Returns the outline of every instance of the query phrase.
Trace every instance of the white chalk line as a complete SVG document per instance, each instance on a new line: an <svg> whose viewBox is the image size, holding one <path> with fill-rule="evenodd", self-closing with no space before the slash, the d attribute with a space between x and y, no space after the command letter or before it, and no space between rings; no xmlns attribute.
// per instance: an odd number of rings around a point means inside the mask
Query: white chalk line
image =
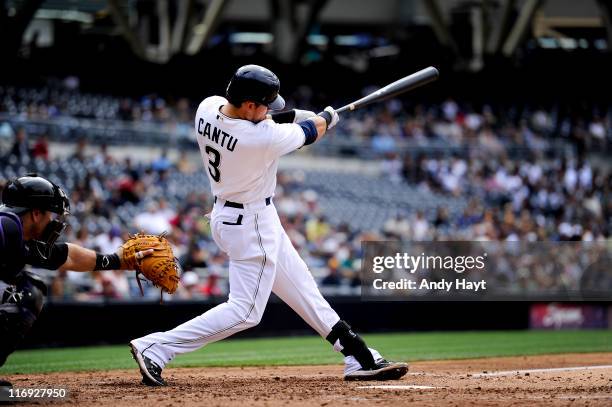
<svg viewBox="0 0 612 407"><path fill-rule="evenodd" d="M414 390L429 389L433 389L438 388L433 386L411 385L370 385L368 386L357 386L356 389L371 389L394 390Z"/></svg>
<svg viewBox="0 0 612 407"><path fill-rule="evenodd" d="M553 368L529 369L524 370L502 371L493 372L487 373L479 373L471 374L471 377L479 378L480 377L489 377L502 376L519 375L529 373L548 373L555 372L578 371L585 370L608 369L612 369L612 365L595 365L593 366L583 366L573 367Z"/></svg>

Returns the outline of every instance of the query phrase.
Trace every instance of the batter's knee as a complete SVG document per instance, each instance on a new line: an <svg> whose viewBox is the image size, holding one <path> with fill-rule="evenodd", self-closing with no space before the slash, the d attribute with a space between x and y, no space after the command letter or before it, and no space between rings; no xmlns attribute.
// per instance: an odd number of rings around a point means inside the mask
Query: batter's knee
<svg viewBox="0 0 612 407"><path fill-rule="evenodd" d="M243 301L234 299L228 302L233 306L237 317L241 320L240 324L241 328L246 329L254 327L258 325L262 318L264 310L258 307L249 301Z"/></svg>
<svg viewBox="0 0 612 407"><path fill-rule="evenodd" d="M260 322L263 316L263 309L261 312L256 310L255 306L249 314L248 314L246 319L245 324L247 328L251 328L257 326Z"/></svg>
<svg viewBox="0 0 612 407"><path fill-rule="evenodd" d="M255 319L251 319L249 318L245 320L242 325L243 329L249 329L254 327L258 325L259 323L259 321Z"/></svg>

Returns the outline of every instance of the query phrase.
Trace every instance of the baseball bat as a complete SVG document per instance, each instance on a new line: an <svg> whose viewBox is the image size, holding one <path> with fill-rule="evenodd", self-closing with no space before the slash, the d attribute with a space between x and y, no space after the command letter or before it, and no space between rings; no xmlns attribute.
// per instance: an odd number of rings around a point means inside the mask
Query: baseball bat
<svg viewBox="0 0 612 407"><path fill-rule="evenodd" d="M360 99L346 105L336 110L337 113L341 113L348 110L352 111L376 102L379 102L398 95L407 92L434 81L439 77L439 71L435 68L430 66L417 72L407 76L389 84L382 88Z"/></svg>

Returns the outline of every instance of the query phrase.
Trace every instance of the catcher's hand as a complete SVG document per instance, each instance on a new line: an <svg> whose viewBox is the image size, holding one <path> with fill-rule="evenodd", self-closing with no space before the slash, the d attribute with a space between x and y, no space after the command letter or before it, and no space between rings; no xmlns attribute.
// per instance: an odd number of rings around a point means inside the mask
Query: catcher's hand
<svg viewBox="0 0 612 407"><path fill-rule="evenodd" d="M161 290L171 294L175 292L178 286L179 278L178 273L179 267L171 246L167 239L163 235L153 235L138 233L130 238L119 248L118 255L120 256L122 268L135 270L138 283L140 287L139 274L142 274L156 286L161 288Z"/></svg>
<svg viewBox="0 0 612 407"><path fill-rule="evenodd" d="M123 256L123 248L121 247L117 250L117 254L119 257L121 262L120 267L121 270L128 270L133 269L133 267L129 267L126 262ZM147 256L148 256L154 252L154 249L148 249L144 250L135 252L134 256L136 260L140 260Z"/></svg>

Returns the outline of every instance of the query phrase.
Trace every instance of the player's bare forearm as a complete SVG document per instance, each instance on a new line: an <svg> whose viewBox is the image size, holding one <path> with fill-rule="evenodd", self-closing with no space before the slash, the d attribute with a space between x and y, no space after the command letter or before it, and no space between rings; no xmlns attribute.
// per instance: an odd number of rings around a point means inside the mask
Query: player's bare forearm
<svg viewBox="0 0 612 407"><path fill-rule="evenodd" d="M317 137L313 142L319 141L326 134L328 130L334 127L337 123L339 119L338 115L332 108L328 106L324 111L316 115L312 116L307 119L313 122L315 126L317 133Z"/></svg>
<svg viewBox="0 0 612 407"><path fill-rule="evenodd" d="M62 271L66 270L83 272L88 271L93 271L96 264L96 252L92 250L70 243L68 243L68 256L66 262L61 266L59 270Z"/></svg>
<svg viewBox="0 0 612 407"><path fill-rule="evenodd" d="M317 116L311 118L308 120L312 120L315 124L317 131L317 138L314 142L321 140L327 131L327 124L326 120L322 117L317 115Z"/></svg>
<svg viewBox="0 0 612 407"><path fill-rule="evenodd" d="M328 130L332 129L339 121L339 117L337 113L331 106L328 106L320 113L313 117L308 118L313 121L316 127L317 131L317 138L315 141L319 140L324 136Z"/></svg>

